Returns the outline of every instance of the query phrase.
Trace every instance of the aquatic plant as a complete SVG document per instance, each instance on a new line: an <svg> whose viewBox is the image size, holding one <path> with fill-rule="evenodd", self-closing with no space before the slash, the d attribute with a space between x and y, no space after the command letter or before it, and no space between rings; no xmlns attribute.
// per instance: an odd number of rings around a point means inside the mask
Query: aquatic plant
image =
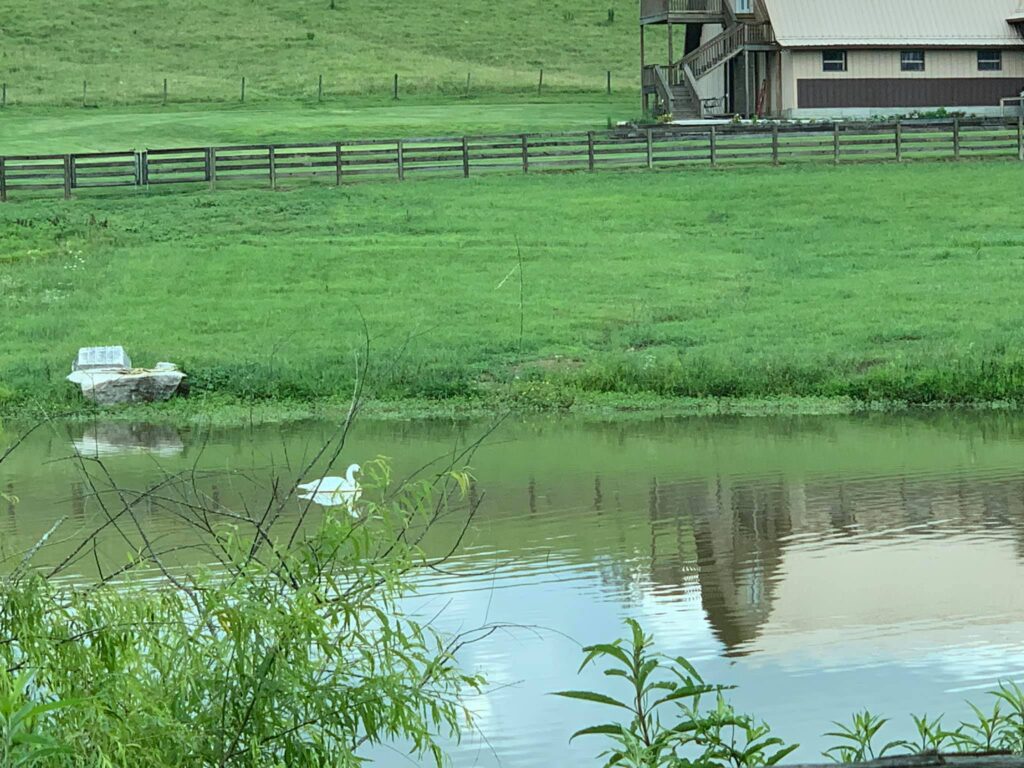
<svg viewBox="0 0 1024 768"><path fill-rule="evenodd" d="M557 696L604 705L628 713L628 719L587 727L576 732L571 738L599 735L609 738L613 745L601 754L607 768L757 768L776 765L799 747L772 736L768 724L736 712L724 694L732 687L707 683L688 660L682 657L671 658L653 651L653 640L635 620L629 619L629 637L584 648L585 657L580 671L599 659L610 662L603 674L626 682L630 693L625 699L594 691L560 691ZM853 715L849 723L834 723L837 730L825 734L838 742L822 754L837 763L858 763L903 753L918 754L970 754L985 753L1024 754L1024 689L1011 682L990 693L996 700L991 714L968 702L977 719L950 729L943 725L943 716L912 715L917 740L896 740L880 743L879 734L890 721L866 709ZM713 706L701 703L713 695Z"/></svg>
<svg viewBox="0 0 1024 768"><path fill-rule="evenodd" d="M692 765L713 765L746 768L775 765L797 748L771 736L769 727L751 717L736 712L723 695L730 687L706 683L691 663L682 657L672 658L653 652L653 640L635 620L627 620L630 638L584 647L585 657L580 671L600 659L610 663L604 674L624 681L630 689L628 698L622 699L594 691L560 691L557 696L605 705L629 713L629 720L592 726L576 732L572 737L599 735L608 737L614 745L601 755L607 767L636 768L681 768ZM713 696L713 705L708 707L703 704L707 696Z"/></svg>

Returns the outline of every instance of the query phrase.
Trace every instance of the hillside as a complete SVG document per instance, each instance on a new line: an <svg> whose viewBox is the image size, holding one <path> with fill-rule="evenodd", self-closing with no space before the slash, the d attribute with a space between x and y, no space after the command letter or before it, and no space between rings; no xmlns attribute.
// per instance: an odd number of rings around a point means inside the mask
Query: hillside
<svg viewBox="0 0 1024 768"><path fill-rule="evenodd" d="M53 105L82 103L82 83L87 80L89 105L160 103L163 79L168 78L171 102L237 101L241 76L247 77L247 100L315 99L318 75L324 74L326 96L390 94L392 74L400 73L403 94L462 96L471 72L473 94L536 90L538 71L543 66L545 85L552 89L599 92L605 88L605 72L610 69L617 85L634 88L638 78L637 9L630 0L516 0L504 3L467 0L385 3L363 0L327 0L89 0L63 4L1 0L0 5L0 79L8 84L10 105Z"/></svg>

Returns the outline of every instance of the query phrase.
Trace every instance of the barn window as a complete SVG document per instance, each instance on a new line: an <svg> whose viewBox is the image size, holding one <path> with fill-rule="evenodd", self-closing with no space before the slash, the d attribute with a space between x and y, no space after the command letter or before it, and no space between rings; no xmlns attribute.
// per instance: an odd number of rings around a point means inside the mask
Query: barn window
<svg viewBox="0 0 1024 768"><path fill-rule="evenodd" d="M826 72L843 72L847 71L847 52L840 50L828 50L822 52L822 69Z"/></svg>
<svg viewBox="0 0 1024 768"><path fill-rule="evenodd" d="M1002 71L1002 51L981 50L977 52L978 71Z"/></svg>
<svg viewBox="0 0 1024 768"><path fill-rule="evenodd" d="M901 71L925 71L925 52L921 50L910 50L901 52Z"/></svg>

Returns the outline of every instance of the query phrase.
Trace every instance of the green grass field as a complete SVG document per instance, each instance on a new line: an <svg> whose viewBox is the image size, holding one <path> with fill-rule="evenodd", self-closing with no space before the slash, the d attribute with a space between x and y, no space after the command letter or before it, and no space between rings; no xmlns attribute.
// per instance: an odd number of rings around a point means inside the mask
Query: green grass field
<svg viewBox="0 0 1024 768"><path fill-rule="evenodd" d="M63 378L79 345L123 343L140 365L170 358L187 366L197 393L216 392L243 400L315 400L349 395L363 316L372 336L375 394L386 399L510 398L526 406L563 406L592 394L741 397L842 397L937 402L1015 399L1024 396L1024 334L1017 309L1024 268L1024 237L1017 223L1017 164L938 164L514 176L312 188L274 194L264 190L97 196L74 200L16 201L0 207L3 261L0 271L0 389L8 411L39 400L51 405L73 402ZM516 239L523 259L521 284Z"/></svg>
<svg viewBox="0 0 1024 768"><path fill-rule="evenodd" d="M349 98L342 103L300 105L285 103L239 106L196 105L167 108L130 107L95 110L60 108L33 108L1 114L0 155L88 152L200 145L333 141L354 138L376 138L605 129L608 121L631 117L638 111L636 93L607 96L570 95L545 99L492 96L486 99L417 98L396 103L388 99Z"/></svg>
<svg viewBox="0 0 1024 768"><path fill-rule="evenodd" d="M316 100L318 75L324 75L325 96L330 100L344 94L390 96L393 74L400 74L402 94L463 96L470 76L470 93L536 93L539 69L543 68L546 87L557 91L604 92L606 71L612 70L615 84L622 90L635 90L639 80L637 6L627 0L518 0L510 3L452 0L385 5L367 0L332 0L190 0L187 4L137 0L82 0L72 3L44 5L6 0L0 2L3 46L0 77L9 87L9 105L81 105L83 80L89 84L85 103L102 107L130 104L161 104L163 79L167 78L171 103L238 102L241 77L246 77L248 102Z"/></svg>

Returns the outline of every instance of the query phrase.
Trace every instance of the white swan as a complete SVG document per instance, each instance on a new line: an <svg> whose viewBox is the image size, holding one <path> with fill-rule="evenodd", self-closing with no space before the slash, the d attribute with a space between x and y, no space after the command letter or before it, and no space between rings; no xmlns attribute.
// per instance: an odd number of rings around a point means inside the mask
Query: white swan
<svg viewBox="0 0 1024 768"><path fill-rule="evenodd" d="M316 504L326 507L346 506L350 514L355 515L355 505L361 496L362 490L354 475L362 470L358 464L352 464L347 471L346 477L325 477L312 482L298 485L297 489L304 492L299 495L300 499L309 500Z"/></svg>

